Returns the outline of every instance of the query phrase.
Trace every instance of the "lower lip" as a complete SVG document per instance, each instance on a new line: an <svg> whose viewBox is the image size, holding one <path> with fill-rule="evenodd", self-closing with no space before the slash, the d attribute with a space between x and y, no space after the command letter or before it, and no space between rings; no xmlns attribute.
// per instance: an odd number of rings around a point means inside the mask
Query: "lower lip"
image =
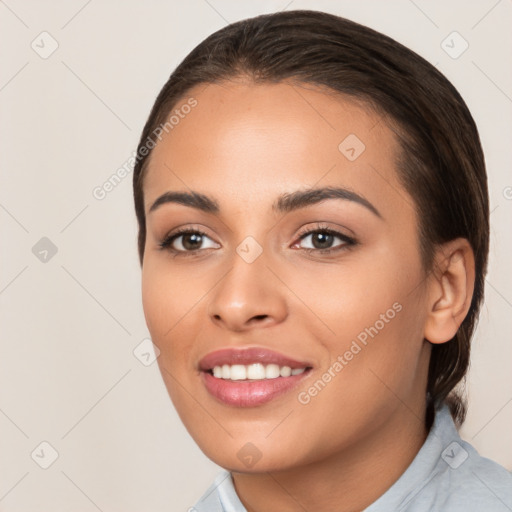
<svg viewBox="0 0 512 512"><path fill-rule="evenodd" d="M210 394L225 404L240 407L252 407L264 404L290 391L297 386L300 381L311 371L309 369L301 374L288 377L278 377L274 379L232 381L214 377L210 372L202 372L202 378L206 388Z"/></svg>

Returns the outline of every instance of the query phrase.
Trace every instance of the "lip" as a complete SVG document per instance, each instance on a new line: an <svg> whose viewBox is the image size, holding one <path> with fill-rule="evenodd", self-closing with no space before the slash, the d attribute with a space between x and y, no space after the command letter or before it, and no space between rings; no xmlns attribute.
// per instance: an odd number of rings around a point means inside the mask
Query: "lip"
<svg viewBox="0 0 512 512"><path fill-rule="evenodd" d="M239 407L253 407L262 405L290 391L298 385L311 371L307 370L303 373L298 375L287 377L278 377L274 379L248 381L231 381L218 378L207 372L202 372L201 375L203 383L210 394L224 404Z"/></svg>
<svg viewBox="0 0 512 512"><path fill-rule="evenodd" d="M215 398L224 404L237 407L253 407L262 405L293 390L310 373L312 366L309 362L301 362L274 351L261 348L249 348L245 349L224 349L209 353L199 363L202 381L208 392ZM307 368L302 374L285 377L279 377L272 379L231 381L214 377L211 371L214 366L240 364L247 365L252 363L271 364L293 368Z"/></svg>
<svg viewBox="0 0 512 512"><path fill-rule="evenodd" d="M215 366L240 364L247 365L252 363L271 364L276 364L280 366L288 366L293 369L311 367L310 363L303 361L298 361L277 352L267 349L256 347L255 348L235 349L229 348L215 351L208 354L199 361L199 369L202 371L209 371Z"/></svg>

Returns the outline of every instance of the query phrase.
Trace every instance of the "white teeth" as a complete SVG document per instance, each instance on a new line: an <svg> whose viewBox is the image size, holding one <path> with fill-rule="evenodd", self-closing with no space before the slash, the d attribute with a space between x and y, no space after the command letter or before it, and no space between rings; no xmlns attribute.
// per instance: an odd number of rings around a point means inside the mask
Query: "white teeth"
<svg viewBox="0 0 512 512"><path fill-rule="evenodd" d="M270 364L266 366L265 371L265 378L268 379L272 379L276 378L280 376L280 369L278 365L276 364Z"/></svg>
<svg viewBox="0 0 512 512"><path fill-rule="evenodd" d="M247 377L247 371L245 366L243 365L232 365L231 368L230 375L230 379L233 380L245 380Z"/></svg>
<svg viewBox="0 0 512 512"><path fill-rule="evenodd" d="M213 369L213 377L220 378L227 380L255 380L274 379L280 377L287 377L302 374L306 368L296 368L292 369L288 366L280 366L276 364L272 364L264 365L260 363L255 363L247 365L239 365L241 364L216 366Z"/></svg>
<svg viewBox="0 0 512 512"><path fill-rule="evenodd" d="M287 377L291 376L291 368L287 366L284 366L280 368L280 376L283 377Z"/></svg>
<svg viewBox="0 0 512 512"><path fill-rule="evenodd" d="M230 365L229 365L226 364L222 366L222 378L225 379L230 379L230 375L231 369Z"/></svg>
<svg viewBox="0 0 512 512"><path fill-rule="evenodd" d="M265 368L262 364L258 363L256 363L247 366L247 379L259 380L265 378Z"/></svg>

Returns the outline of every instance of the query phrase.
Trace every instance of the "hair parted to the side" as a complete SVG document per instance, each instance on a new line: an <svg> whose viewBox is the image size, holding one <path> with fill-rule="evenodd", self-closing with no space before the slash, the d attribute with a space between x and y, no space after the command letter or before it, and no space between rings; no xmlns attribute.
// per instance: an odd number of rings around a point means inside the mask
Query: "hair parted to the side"
<svg viewBox="0 0 512 512"><path fill-rule="evenodd" d="M258 83L289 82L323 87L361 101L382 116L383 120L396 134L401 150L397 165L398 178L414 200L419 224L420 248L426 272L432 271L434 246L461 237L468 239L475 254L475 288L470 309L454 338L445 343L432 345L427 388L427 423L431 422L435 409L447 401L455 421L460 425L465 420L466 404L463 396L453 390L465 377L469 364L470 344L483 298L489 243L489 212L486 170L478 132L470 112L456 89L437 69L417 54L387 36L344 18L317 11L286 11L235 22L214 33L198 45L175 70L157 97L141 136L133 178L135 208L139 226L138 247L141 265L143 261L146 233L143 190L144 173L151 155L146 142L191 88L200 84L218 83L229 79L246 78Z"/></svg>

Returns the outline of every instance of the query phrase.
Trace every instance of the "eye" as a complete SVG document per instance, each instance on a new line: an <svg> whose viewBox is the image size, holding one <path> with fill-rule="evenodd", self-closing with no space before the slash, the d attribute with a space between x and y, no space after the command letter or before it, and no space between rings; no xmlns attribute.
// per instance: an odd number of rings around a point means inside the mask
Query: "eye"
<svg viewBox="0 0 512 512"><path fill-rule="evenodd" d="M159 244L160 248L168 250L177 253L192 253L202 249L217 248L221 246L209 238L207 234L197 229L185 228L169 235L161 242Z"/></svg>
<svg viewBox="0 0 512 512"><path fill-rule="evenodd" d="M349 246L355 245L356 241L352 238L329 228L316 228L316 229L306 231L299 235L299 241L293 247L299 247L309 252L314 251L322 253L327 253L338 250L341 250Z"/></svg>
<svg viewBox="0 0 512 512"><path fill-rule="evenodd" d="M343 249L356 244L354 239L332 229L324 227L319 227L304 232L299 235L299 241L292 246L294 248L300 248L308 252L318 252L324 254ZM212 240L206 233L196 228L184 228L168 235L159 243L159 247L163 250L167 250L176 255L192 255L197 253L202 250L221 247L220 245Z"/></svg>

